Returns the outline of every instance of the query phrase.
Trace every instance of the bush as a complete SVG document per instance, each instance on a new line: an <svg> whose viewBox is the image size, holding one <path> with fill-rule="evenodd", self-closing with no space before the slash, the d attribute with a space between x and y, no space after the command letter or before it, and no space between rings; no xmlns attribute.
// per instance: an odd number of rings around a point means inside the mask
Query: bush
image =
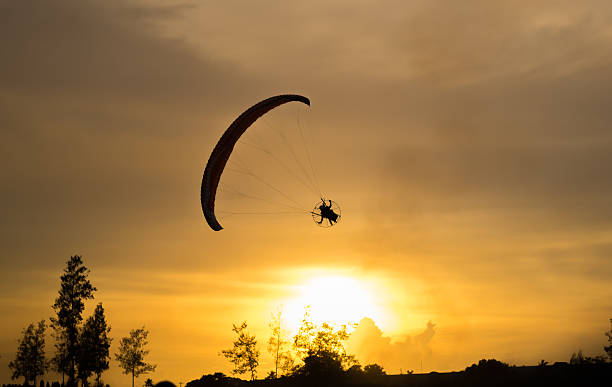
<svg viewBox="0 0 612 387"><path fill-rule="evenodd" d="M304 364L295 371L294 376L299 376L317 379L336 379L342 376L344 372L341 359L336 354L326 351L322 351L315 354L310 354L303 359Z"/></svg>
<svg viewBox="0 0 612 387"><path fill-rule="evenodd" d="M386 373L383 368L383 367L377 364L369 364L364 367L364 374L369 377L377 377L386 375Z"/></svg>
<svg viewBox="0 0 612 387"><path fill-rule="evenodd" d="M502 372L508 370L510 367L510 365L502 362L495 359L481 359L477 364L473 364L465 369L466 373L496 373L502 371Z"/></svg>

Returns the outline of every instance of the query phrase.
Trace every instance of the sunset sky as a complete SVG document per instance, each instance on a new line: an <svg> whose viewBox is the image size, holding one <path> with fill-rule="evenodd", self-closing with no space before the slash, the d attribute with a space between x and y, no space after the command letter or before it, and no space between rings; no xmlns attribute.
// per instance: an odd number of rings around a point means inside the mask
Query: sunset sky
<svg viewBox="0 0 612 387"><path fill-rule="evenodd" d="M231 366L218 352L232 346L232 324L246 320L262 351L260 378L274 367L266 349L269 316L281 307L288 330L295 329L306 304L318 321L361 322L347 345L364 364L378 362L390 373L460 370L484 357L519 365L568 360L579 348L588 356L602 355L612 311L612 7L611 1L348 1L118 1L0 1L0 204L0 383L10 382L9 360L13 360L21 330L31 322L51 318L61 272L70 255L81 254L97 292L87 304L85 317L102 301L112 328L113 354L121 337L143 325L150 330L150 361L158 366L151 379L188 382L212 371L231 372ZM262 99L282 93L298 93L311 99L311 108L292 103L274 111L252 127L227 167L249 166L310 210L320 198L300 187L300 181L268 167L270 156L248 145L268 145L279 159L292 163L288 147L271 145L284 132L305 166L309 151L320 189L342 207L342 222L330 229L317 227L307 213L221 216L224 231L213 232L203 220L199 195L204 164L220 135L242 111ZM265 211L257 200L227 196L229 183L242 193L284 201L235 169L222 178L218 211ZM116 386L129 384L114 360L102 380ZM46 350L50 358L53 347L49 336ZM295 135L303 130L305 141Z"/></svg>

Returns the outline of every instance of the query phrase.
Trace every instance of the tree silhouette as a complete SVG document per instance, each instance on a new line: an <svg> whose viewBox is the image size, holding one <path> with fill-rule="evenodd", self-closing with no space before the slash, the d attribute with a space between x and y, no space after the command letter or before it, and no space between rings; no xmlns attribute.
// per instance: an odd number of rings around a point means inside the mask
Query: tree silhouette
<svg viewBox="0 0 612 387"><path fill-rule="evenodd" d="M129 337L121 337L119 351L115 355L115 359L120 362L120 367L123 368L125 374L132 374L132 387L134 387L134 379L140 375L155 371L156 365L149 364L144 362L144 358L150 351L144 348L148 345L147 337L149 332L143 328L131 330Z"/></svg>
<svg viewBox="0 0 612 387"><path fill-rule="evenodd" d="M328 323L324 323L320 326L316 326L310 319L310 314L309 307L307 307L298 332L294 337L294 347L303 360L309 357L321 355L326 358L334 358L341 362L343 367L348 368L356 363L354 356L348 354L344 347L344 343L349 337L347 325L342 325L337 329Z"/></svg>
<svg viewBox="0 0 612 387"><path fill-rule="evenodd" d="M578 364L582 364L585 363L585 359L583 355L582 350L580 350L576 353L572 353L569 363L574 365Z"/></svg>
<svg viewBox="0 0 612 387"><path fill-rule="evenodd" d="M611 361L612 359L612 319L610 319L611 328L610 331L609 331L605 333L608 338L608 342L609 344L608 346L604 346L604 349Z"/></svg>
<svg viewBox="0 0 612 387"><path fill-rule="evenodd" d="M57 318L51 318L52 325L64 330L66 342L65 352L67 365L66 370L69 377L68 384L72 386L76 384L76 361L79 354L78 342L79 336L79 325L82 320L82 313L84 309L84 301L88 299L93 299L93 293L96 289L87 278L89 271L83 264L81 256L76 255L70 257L64 270L64 274L60 277L61 281L59 293L52 308L57 312Z"/></svg>
<svg viewBox="0 0 612 387"><path fill-rule="evenodd" d="M55 355L51 358L50 363L51 368L62 375L62 384L63 386L65 381L64 378L65 374L68 372L69 364L67 350L67 342L66 331L62 328L57 325L53 326L54 331L52 334L55 340Z"/></svg>
<svg viewBox="0 0 612 387"><path fill-rule="evenodd" d="M374 363L375 364L369 364L365 366L363 370L365 375L371 377L377 377L386 375L386 373L383 368L383 367L379 365Z"/></svg>
<svg viewBox="0 0 612 387"><path fill-rule="evenodd" d="M112 339L108 336L111 328L107 325L102 304L100 302L96 307L93 315L88 318L84 325L79 338L79 350L78 365L79 377L83 381L83 385L87 385L87 379L92 373L96 374L97 385L101 384L100 380L102 372L109 368L109 361L110 357L109 350Z"/></svg>
<svg viewBox="0 0 612 387"><path fill-rule="evenodd" d="M313 343L316 336L316 328L314 324L310 319L310 306L305 307L304 315L302 319L300 327L297 333L294 337L294 341L293 345L299 356L303 359L307 356L312 349Z"/></svg>
<svg viewBox="0 0 612 387"><path fill-rule="evenodd" d="M344 369L348 369L357 363L354 356L348 354L344 347L344 342L349 336L346 324L337 329L328 323L324 323L317 327L310 319L309 310L307 306L302 320L302 324L294 338L294 347L296 351L302 358L303 364L295 369L294 375L299 376L303 376L319 380L340 378L343 375Z"/></svg>
<svg viewBox="0 0 612 387"><path fill-rule="evenodd" d="M268 352L274 356L275 371L272 371L269 376L273 376L273 378L279 378L279 367L284 375L293 368L293 358L287 347L289 343L284 337L282 327L282 314L280 310L272 314L272 319L269 324L269 328L272 330L272 334L268 342Z"/></svg>
<svg viewBox="0 0 612 387"><path fill-rule="evenodd" d="M574 365L587 364L602 364L606 362L605 356L598 356L592 357L583 355L582 350L579 350L578 353L573 353L570 359L570 364Z"/></svg>
<svg viewBox="0 0 612 387"><path fill-rule="evenodd" d="M493 374L495 373L502 374L510 368L509 364L499 361L495 359L481 359L477 364L473 364L465 369L465 372L469 374Z"/></svg>
<svg viewBox="0 0 612 387"><path fill-rule="evenodd" d="M250 371L252 381L256 376L256 369L259 364L259 359L260 351L256 348L257 342L255 336L250 336L246 330L247 326L246 320L239 326L233 324L233 332L237 333L237 338L233 343L233 347L234 348L222 351L222 355L234 364L233 374L243 374Z"/></svg>
<svg viewBox="0 0 612 387"><path fill-rule="evenodd" d="M19 342L15 359L9 363L9 367L13 372L11 378L16 379L23 376L27 385L31 380L35 386L37 376L44 374L48 367L48 363L45 359L45 333L46 327L43 319L36 326L32 323L22 331L23 335Z"/></svg>
<svg viewBox="0 0 612 387"><path fill-rule="evenodd" d="M360 379L363 375L364 372L360 364L356 363L350 367L345 371L347 376L352 379L356 380Z"/></svg>
<svg viewBox="0 0 612 387"><path fill-rule="evenodd" d="M303 359L303 365L296 369L294 375L297 376L307 377L313 380L312 384L320 384L316 381L333 381L342 377L344 372L341 360L337 354L325 351L321 351L316 353L312 353Z"/></svg>

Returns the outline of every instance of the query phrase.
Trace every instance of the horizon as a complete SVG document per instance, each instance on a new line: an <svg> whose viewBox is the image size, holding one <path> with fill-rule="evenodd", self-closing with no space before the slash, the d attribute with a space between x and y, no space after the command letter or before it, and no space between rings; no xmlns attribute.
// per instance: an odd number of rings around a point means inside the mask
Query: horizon
<svg viewBox="0 0 612 387"><path fill-rule="evenodd" d="M53 316L61 272L71 255L81 255L97 290L82 315L87 318L102 301L111 330L113 355L121 337L144 325L150 331L148 360L158 366L154 373L138 379L188 381L216 371L231 375L231 364L218 353L232 345L232 325L246 320L262 351L260 379L271 369L272 359L266 350L271 314L282 308L289 333L297 331L305 306L310 305L314 322L340 324L364 322L352 346L362 363L380 363L388 373L461 370L483 358L519 365L566 361L581 349L586 356L602 355L612 316L612 179L608 170L612 162L612 110L608 108L612 86L612 4L604 1L518 4L512 1L489 2L472 0L455 4L436 1L352 1L293 3L231 1L222 3L145 0L90 2L62 0L51 3L0 0L0 32L7 37L0 51L0 114L3 212L0 239L0 380L7 384L20 333L28 324ZM199 202L201 178L214 146L228 127L245 109L270 96L292 93L310 98L310 106L291 102L270 111L252 125L235 147L219 186L216 210L224 229L215 233L206 223ZM341 207L341 222L323 229L311 217L324 196ZM112 354L110 368L101 378L113 386L127 382ZM47 340L48 358L54 346Z"/></svg>

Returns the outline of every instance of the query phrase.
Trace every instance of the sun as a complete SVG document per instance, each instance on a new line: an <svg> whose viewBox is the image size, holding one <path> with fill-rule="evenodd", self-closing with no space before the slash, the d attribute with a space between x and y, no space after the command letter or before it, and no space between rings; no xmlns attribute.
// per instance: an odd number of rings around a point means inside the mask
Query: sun
<svg viewBox="0 0 612 387"><path fill-rule="evenodd" d="M372 283L366 280L345 276L332 275L314 277L297 286L297 292L296 297L288 301L285 305L283 313L289 329L294 331L298 329L304 314L305 308L310 306L310 320L316 324L325 322L335 325L339 325L351 323L357 323L364 317L368 317L378 322L382 322L385 318L385 314L381 306Z"/></svg>

